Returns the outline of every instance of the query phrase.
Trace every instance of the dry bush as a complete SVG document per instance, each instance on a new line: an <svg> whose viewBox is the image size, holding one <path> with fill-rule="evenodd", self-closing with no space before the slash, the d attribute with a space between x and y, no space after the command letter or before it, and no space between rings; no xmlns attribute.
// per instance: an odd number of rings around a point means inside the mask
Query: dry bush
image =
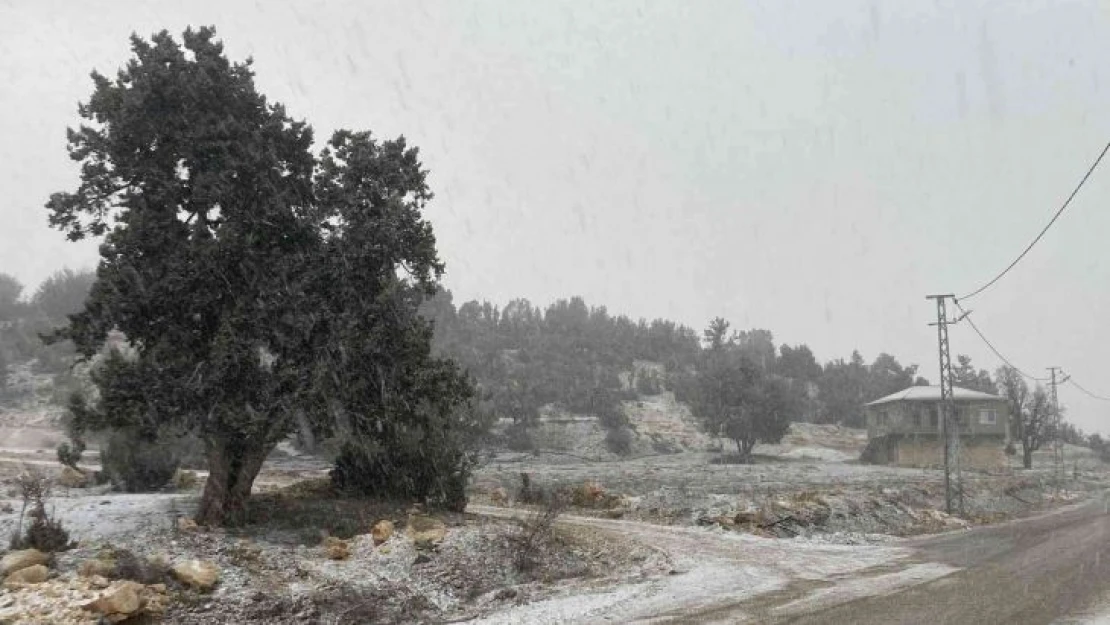
<svg viewBox="0 0 1110 625"><path fill-rule="evenodd" d="M631 429L626 426L607 429L604 441L607 449L612 453L618 455L625 456L631 453L635 435Z"/></svg>
<svg viewBox="0 0 1110 625"><path fill-rule="evenodd" d="M558 518L568 507L572 498L570 493L560 490L547 497L543 507L521 522L519 530L511 537L513 548L513 565L518 572L527 572L533 570L544 552L550 548L554 535L554 525Z"/></svg>
<svg viewBox="0 0 1110 625"><path fill-rule="evenodd" d="M521 485L515 500L525 504L537 504L544 503L549 499L547 491L541 486L534 484L530 474L522 472L520 473Z"/></svg>
<svg viewBox="0 0 1110 625"><path fill-rule="evenodd" d="M69 535L60 522L46 512L46 503L50 495L51 481L38 471L25 471L17 477L17 486L23 502L18 523L10 542L11 549L34 548L44 552L52 552L63 551L69 547ZM31 523L24 533L22 523L25 515L30 517Z"/></svg>
<svg viewBox="0 0 1110 625"><path fill-rule="evenodd" d="M587 508L604 507L607 499L606 494L601 485L593 481L587 481L578 487L572 490L570 494L570 503L579 508Z"/></svg>
<svg viewBox="0 0 1110 625"><path fill-rule="evenodd" d="M170 566L168 562L160 558L151 558L137 555L130 550L119 548L109 547L98 554L98 559L113 563L112 571L107 577L111 579L119 579L135 581L144 584L153 584L165 581L170 571Z"/></svg>
<svg viewBox="0 0 1110 625"><path fill-rule="evenodd" d="M179 491L184 491L196 489L200 483L199 477L194 471L188 470L184 470L179 468L174 474L172 481L174 488Z"/></svg>

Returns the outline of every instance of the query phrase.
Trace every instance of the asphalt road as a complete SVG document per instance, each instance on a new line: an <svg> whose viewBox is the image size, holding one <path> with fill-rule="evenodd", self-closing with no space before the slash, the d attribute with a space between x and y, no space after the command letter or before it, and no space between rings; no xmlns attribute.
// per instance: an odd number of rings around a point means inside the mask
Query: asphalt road
<svg viewBox="0 0 1110 625"><path fill-rule="evenodd" d="M1069 621L1068 616L1078 615L1110 599L1110 516L1106 494L1081 506L1046 515L1000 525L915 540L909 544L921 550L917 559L961 568L958 572L889 594L866 597L804 615L784 615L775 622L814 624L975 624L1037 624Z"/></svg>

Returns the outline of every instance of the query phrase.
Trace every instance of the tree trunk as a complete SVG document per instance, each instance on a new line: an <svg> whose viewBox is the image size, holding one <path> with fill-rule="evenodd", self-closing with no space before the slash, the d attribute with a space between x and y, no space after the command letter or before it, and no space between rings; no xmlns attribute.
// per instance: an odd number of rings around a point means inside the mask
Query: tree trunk
<svg viewBox="0 0 1110 625"><path fill-rule="evenodd" d="M1032 457L1033 449L1027 444L1023 444L1023 467L1026 469L1032 469Z"/></svg>
<svg viewBox="0 0 1110 625"><path fill-rule="evenodd" d="M751 454L754 447L755 440L735 439L735 443L737 444L738 452L740 458L743 463L751 463Z"/></svg>
<svg viewBox="0 0 1110 625"><path fill-rule="evenodd" d="M206 438L205 443L209 474L196 517L197 524L209 526L238 525L244 521L245 506L255 480L267 455L272 451L276 444L247 438Z"/></svg>

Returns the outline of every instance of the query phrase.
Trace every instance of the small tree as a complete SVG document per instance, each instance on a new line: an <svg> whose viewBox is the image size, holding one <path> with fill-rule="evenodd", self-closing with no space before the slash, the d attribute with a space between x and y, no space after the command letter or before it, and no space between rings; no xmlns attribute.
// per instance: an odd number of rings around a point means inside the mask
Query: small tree
<svg viewBox="0 0 1110 625"><path fill-rule="evenodd" d="M749 461L756 442L773 443L779 442L789 429L791 418L797 411L797 395L786 380L765 372L763 368L743 355L733 342L723 343L713 341L714 329L721 327L716 321L706 333L710 347L706 352L695 376L691 404L693 411L709 434L726 437L734 442L742 460Z"/></svg>
<svg viewBox="0 0 1110 625"><path fill-rule="evenodd" d="M1031 392L1021 373L1012 367L1004 366L998 369L995 376L1000 394L1010 403L1012 434L1014 439L1021 444L1023 467L1029 470L1032 466L1032 454L1047 440L1052 436L1052 411L1048 395L1042 387L1038 386Z"/></svg>

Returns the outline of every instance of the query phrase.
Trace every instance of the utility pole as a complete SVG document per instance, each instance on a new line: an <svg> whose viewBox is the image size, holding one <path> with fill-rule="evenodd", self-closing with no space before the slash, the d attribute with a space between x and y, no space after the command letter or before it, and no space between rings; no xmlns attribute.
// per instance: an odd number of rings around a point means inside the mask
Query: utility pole
<svg viewBox="0 0 1110 625"><path fill-rule="evenodd" d="M1050 372L1050 387L1052 407L1052 422L1054 430L1053 450L1054 468L1054 475L1056 491L1058 497L1063 471L1063 451L1062 428L1062 421L1059 409L1057 389L1058 384L1057 377L1057 371L1061 368L1055 367L1047 367Z"/></svg>
<svg viewBox="0 0 1110 625"><path fill-rule="evenodd" d="M1052 444L1053 451L1054 475L1057 493L1058 492L1060 475L1062 464L1062 457L1060 447L1060 435L1058 413L1057 386L1056 375L1057 367L1048 367L1050 374L1050 399L1052 403L1052 418L1051 422L1054 433Z"/></svg>
<svg viewBox="0 0 1110 625"><path fill-rule="evenodd" d="M942 424L944 439L944 476L946 511L950 515L956 510L963 515L963 501L962 478L960 468L960 453L959 428L954 409L952 391L953 387L948 332L948 325L957 323L962 317L950 322L947 317L946 300L956 298L951 294L926 295L927 299L936 300L937 310L937 322L928 324L937 326L940 375ZM955 476L955 488L953 489L953 472Z"/></svg>

